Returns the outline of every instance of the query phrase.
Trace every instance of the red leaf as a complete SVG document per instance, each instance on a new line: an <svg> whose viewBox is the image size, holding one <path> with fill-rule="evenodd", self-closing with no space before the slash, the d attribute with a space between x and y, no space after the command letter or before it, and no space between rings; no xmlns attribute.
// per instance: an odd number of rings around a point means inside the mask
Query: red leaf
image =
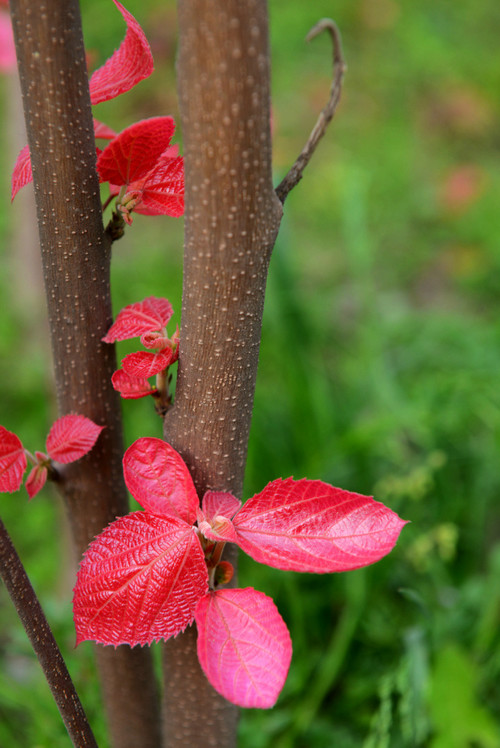
<svg viewBox="0 0 500 748"><path fill-rule="evenodd" d="M39 464L32 468L25 483L25 487L28 493L30 500L42 489L46 482L48 474L47 466Z"/></svg>
<svg viewBox="0 0 500 748"><path fill-rule="evenodd" d="M205 516L209 521L219 515L231 519L241 506L241 501L239 500L230 493L226 492L213 491L209 490L204 494L202 504L202 509Z"/></svg>
<svg viewBox="0 0 500 748"><path fill-rule="evenodd" d="M105 124L101 122L94 118L93 120L95 137L97 139L106 139L110 140L116 137L117 133Z"/></svg>
<svg viewBox="0 0 500 748"><path fill-rule="evenodd" d="M129 90L142 80L150 76L154 68L152 55L148 42L142 29L136 19L116 0L112 0L120 11L127 25L126 35L120 46L101 68L97 69L91 77L89 84L91 103L96 104L110 100Z"/></svg>
<svg viewBox="0 0 500 748"><path fill-rule="evenodd" d="M274 705L287 677L292 653L292 646L288 630L272 599L251 588L241 589L227 589L208 593L201 599L194 615L198 630L197 652L201 666L212 686L229 701L243 707L252 708L269 708Z"/></svg>
<svg viewBox="0 0 500 748"><path fill-rule="evenodd" d="M0 71L6 72L10 72L16 69L16 56L13 33L9 13L0 12Z"/></svg>
<svg viewBox="0 0 500 748"><path fill-rule="evenodd" d="M132 376L121 369L115 371L111 379L114 389L118 391L124 399L138 399L152 394L155 390L147 379Z"/></svg>
<svg viewBox="0 0 500 748"><path fill-rule="evenodd" d="M141 185L130 184L130 191L138 190L141 198L134 208L134 212L146 215L167 215L178 217L184 214L184 165L182 157L172 158L162 156L152 170L146 177Z"/></svg>
<svg viewBox="0 0 500 748"><path fill-rule="evenodd" d="M167 149L175 129L174 119L165 116L146 119L135 123L124 130L102 151L97 160L97 168L101 182L108 181L115 185L127 185L146 176L152 169L163 152Z"/></svg>
<svg viewBox="0 0 500 748"><path fill-rule="evenodd" d="M12 174L12 180L11 201L13 200L19 190L33 180L29 146L27 145L23 147L18 156Z"/></svg>
<svg viewBox="0 0 500 748"><path fill-rule="evenodd" d="M85 416L69 414L60 418L53 424L46 441L46 448L49 455L52 459L65 464L78 460L91 450L104 427L99 426Z"/></svg>
<svg viewBox="0 0 500 748"><path fill-rule="evenodd" d="M249 555L257 561L280 569L307 572L325 573L351 570L376 562L392 550L405 523L394 512L372 498L333 487L318 480L288 480L276 479L246 503L233 519L238 545Z"/></svg>
<svg viewBox="0 0 500 748"><path fill-rule="evenodd" d="M165 335L159 332L148 332L141 335L140 339L142 344L147 348L151 349L160 350L164 349L167 347L172 347L172 341Z"/></svg>
<svg viewBox="0 0 500 748"><path fill-rule="evenodd" d="M199 505L198 498L190 473L180 455L167 442L156 438L148 437L138 439L127 450L123 459L124 476L127 487L136 500L149 512L168 516L173 515L180 518L191 525L195 521L197 509Z"/></svg>
<svg viewBox="0 0 500 748"><path fill-rule="evenodd" d="M141 301L127 306L120 311L114 323L104 338L102 342L110 343L140 336L146 333L163 330L173 314L173 309L168 299L151 296Z"/></svg>
<svg viewBox="0 0 500 748"><path fill-rule="evenodd" d="M22 483L23 475L27 466L27 461L25 452L22 444L19 438L15 434L0 426L0 492L13 492L18 490Z"/></svg>
<svg viewBox="0 0 500 748"><path fill-rule="evenodd" d="M84 640L93 640L100 643L113 645L128 644L132 646L150 644L154 641L175 636L192 622L196 605L208 588L208 577L202 549L194 530L183 521L170 516L162 517L138 511L117 520L110 525L92 542L81 564L74 592L74 617L77 634L77 644Z"/></svg>
<svg viewBox="0 0 500 748"><path fill-rule="evenodd" d="M146 378L155 375L164 370L172 363L174 358L172 349L167 348L155 353L148 351L141 351L129 354L122 360L122 366L125 372L136 377Z"/></svg>

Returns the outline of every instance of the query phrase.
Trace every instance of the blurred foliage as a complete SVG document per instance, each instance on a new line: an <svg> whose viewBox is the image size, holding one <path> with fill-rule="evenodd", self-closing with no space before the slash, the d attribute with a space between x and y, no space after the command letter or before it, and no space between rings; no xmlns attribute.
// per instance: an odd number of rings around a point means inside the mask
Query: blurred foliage
<svg viewBox="0 0 500 748"><path fill-rule="evenodd" d="M249 497L278 475L317 478L379 498L410 521L392 555L372 567L343 575L319 576L276 572L242 557L239 581L272 595L291 630L295 650L289 677L277 706L271 712L245 711L240 722L241 748L397 748L417 745L432 748L500 747L500 544L499 540L500 354L500 252L498 244L500 177L500 68L494 57L500 21L500 6L491 0L450 3L445 0L270 0L276 184L300 150L329 89L331 54L327 37L303 44L308 29L322 16L333 16L341 27L348 67L343 98L336 117L302 181L287 200L283 224L271 264L245 492ZM34 245L26 261L18 258L20 224L32 219L9 204L8 176L21 143L12 124L2 130L0 219L1 291L6 313L0 317L0 423L19 434L30 449L41 448L55 410L42 304L27 314L28 298L41 299L27 272L38 264ZM74 651L70 606L74 569L68 550L65 520L56 496L48 489L28 506L24 492L2 498L2 513L54 627L102 746L107 742L88 644ZM4 591L0 589L0 745L61 748L69 744L47 688ZM138 217L114 250L114 308L153 294L169 296L180 320L182 273L182 221ZM176 25L174 1L130 0L127 5L144 26L156 59L156 74L125 96L96 108L96 116L119 130L140 117L177 113L174 72ZM114 7L99 0L81 0L90 65L101 65L123 37L123 24ZM124 402L126 444L143 434L160 435L160 423L147 402ZM3 78L0 89L4 122L13 117L13 83ZM61 579L61 553L68 569Z"/></svg>

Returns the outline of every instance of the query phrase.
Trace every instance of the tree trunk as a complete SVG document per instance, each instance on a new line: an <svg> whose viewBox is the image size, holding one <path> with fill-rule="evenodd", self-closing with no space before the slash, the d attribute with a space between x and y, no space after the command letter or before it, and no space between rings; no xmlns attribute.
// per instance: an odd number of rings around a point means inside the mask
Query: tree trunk
<svg viewBox="0 0 500 748"><path fill-rule="evenodd" d="M165 419L165 438L181 453L190 470L200 497L208 489L226 490L241 497L258 360L264 297L269 261L283 211L272 184L269 89L269 59L266 0L225 0L178 0L180 41L178 75L186 173L186 197L184 277L180 355L175 404ZM196 654L196 632L192 629L164 645L164 748L191 748L200 744L225 748L235 745L237 711L212 689L198 665Z"/></svg>
<svg viewBox="0 0 500 748"><path fill-rule="evenodd" d="M98 179L95 168L96 152L78 0L12 0L11 5L26 123L32 161L36 203L53 353L59 415L78 412L107 427L88 456L64 469L60 477L59 486L69 513L76 553L80 557L90 540L118 515L128 513L128 500L121 469L122 441L119 402L109 380L116 366L113 347L100 342L112 322L109 280L110 246L103 228ZM98 647L98 659L113 745L117 748L157 748L160 742L156 692L149 650L132 650L126 646L116 649Z"/></svg>

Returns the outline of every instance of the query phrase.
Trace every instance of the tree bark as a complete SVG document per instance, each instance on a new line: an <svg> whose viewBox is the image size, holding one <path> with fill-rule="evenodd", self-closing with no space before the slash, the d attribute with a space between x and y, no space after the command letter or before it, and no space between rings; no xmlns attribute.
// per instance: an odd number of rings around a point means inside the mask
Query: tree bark
<svg viewBox="0 0 500 748"><path fill-rule="evenodd" d="M112 322L109 278L111 249L103 228L98 179L95 168L96 152L78 0L12 0L11 7L27 130L32 162L39 231L51 336L59 414L79 413L106 427L96 446L89 455L61 471L59 486L69 513L76 553L80 557L91 539L116 516L128 513L128 500L121 469L122 441L119 399L109 380L116 366L113 347L100 342ZM113 745L117 748L156 748L160 742L156 691L150 652L123 646L116 649L98 647L98 662Z"/></svg>
<svg viewBox="0 0 500 748"><path fill-rule="evenodd" d="M272 184L269 88L269 60L267 6L265 0L224 0L179 0L179 32L178 85L181 109L186 175L186 203L183 301L179 367L174 408L166 414L164 435L182 455L190 470L200 497L208 489L225 490L241 497L258 360L264 298L269 261L283 211ZM204 745L228 748L235 745L237 710L212 689L199 667L196 654L196 633L192 628L164 646L164 748L190 748L199 744L201 732Z"/></svg>

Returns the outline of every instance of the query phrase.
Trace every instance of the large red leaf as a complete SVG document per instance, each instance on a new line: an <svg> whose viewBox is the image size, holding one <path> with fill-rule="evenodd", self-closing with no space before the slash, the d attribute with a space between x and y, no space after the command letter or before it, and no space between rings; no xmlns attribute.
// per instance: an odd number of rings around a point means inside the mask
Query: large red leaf
<svg viewBox="0 0 500 748"><path fill-rule="evenodd" d="M247 501L233 519L238 545L249 555L257 561L280 569L316 573L347 571L374 563L392 550L405 523L393 511L369 497L339 489L317 480L295 480L290 478L272 481L264 490Z"/></svg>
<svg viewBox="0 0 500 748"><path fill-rule="evenodd" d="M128 185L146 176L153 168L161 155L168 147L175 129L175 122L170 116L148 118L135 123L128 127L109 143L99 156L97 160L97 168L101 182L108 181L114 185Z"/></svg>
<svg viewBox="0 0 500 748"><path fill-rule="evenodd" d="M251 588L241 589L227 589L208 593L200 600L195 615L198 632L197 648L200 664L212 686L229 701L243 707L269 708L274 705L287 677L292 653L292 646L288 630L273 601L264 594Z"/></svg>
<svg viewBox="0 0 500 748"><path fill-rule="evenodd" d="M171 348L167 348L154 353L150 351L140 351L129 354L121 361L124 371L132 376L143 378L147 378L157 374L166 369L173 361L173 353Z"/></svg>
<svg viewBox="0 0 500 748"><path fill-rule="evenodd" d="M140 336L146 333L164 330L173 313L173 309L168 299L151 296L141 301L127 306L122 309L107 334L102 340L107 343L111 343Z"/></svg>
<svg viewBox="0 0 500 748"><path fill-rule="evenodd" d="M154 68L152 55L148 42L142 29L136 20L117 0L113 0L123 17L127 25L126 35L120 46L101 68L97 69L90 78L89 84L91 103L96 104L110 100L129 90L142 80L150 76Z"/></svg>
<svg viewBox="0 0 500 748"><path fill-rule="evenodd" d="M139 186L130 185L130 191L137 189L140 195L140 200L134 208L134 212L146 215L168 215L179 218L184 212L184 166L183 157L173 158L161 156L155 166Z"/></svg>
<svg viewBox="0 0 500 748"><path fill-rule="evenodd" d="M0 426L0 492L13 492L19 489L22 483L23 475L27 466L27 458L22 444L19 438L15 434Z"/></svg>
<svg viewBox="0 0 500 748"><path fill-rule="evenodd" d="M29 147L27 144L21 150L18 156L12 173L11 188L11 201L13 200L19 190L33 180L32 170Z"/></svg>
<svg viewBox="0 0 500 748"><path fill-rule="evenodd" d="M162 517L139 511L117 520L107 527L92 543L86 553L80 567L74 592L74 617L78 643L87 639L116 646L121 644L144 645L176 635L192 622L196 605L208 589L208 576L200 543L192 527L173 517Z"/></svg>
<svg viewBox="0 0 500 748"><path fill-rule="evenodd" d="M111 379L114 389L118 391L124 399L138 399L152 394L155 390L147 379L135 377L127 373L122 369L115 371Z"/></svg>
<svg viewBox="0 0 500 748"><path fill-rule="evenodd" d="M199 505L198 497L190 473L180 455L166 442L157 438L147 437L136 440L126 451L123 460L124 477L127 487L134 497L148 512L168 516L172 515L192 525L196 518L196 512Z"/></svg>
<svg viewBox="0 0 500 748"><path fill-rule="evenodd" d="M85 416L71 414L59 418L53 425L46 440L46 449L51 458L61 463L69 463L78 460L91 450L104 427L99 426Z"/></svg>

